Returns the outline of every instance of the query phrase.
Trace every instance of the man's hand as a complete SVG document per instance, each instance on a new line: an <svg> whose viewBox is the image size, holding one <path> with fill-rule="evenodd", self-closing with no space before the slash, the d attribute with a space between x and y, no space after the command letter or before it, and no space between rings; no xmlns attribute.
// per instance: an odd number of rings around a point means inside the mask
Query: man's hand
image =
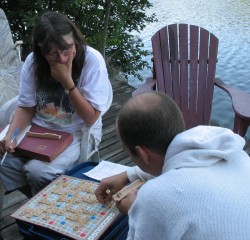
<svg viewBox="0 0 250 240"><path fill-rule="evenodd" d="M112 196L124 187L129 181L126 171L122 173L118 174L111 177L106 178L102 179L99 185L95 191L95 194L99 202L103 204L107 204L106 203L111 201L112 200Z"/></svg>
<svg viewBox="0 0 250 240"><path fill-rule="evenodd" d="M122 199L120 202L116 203L116 207L118 208L120 213L127 215L129 210L134 202L135 201L138 190L139 189L135 189L131 191L126 197L127 198Z"/></svg>

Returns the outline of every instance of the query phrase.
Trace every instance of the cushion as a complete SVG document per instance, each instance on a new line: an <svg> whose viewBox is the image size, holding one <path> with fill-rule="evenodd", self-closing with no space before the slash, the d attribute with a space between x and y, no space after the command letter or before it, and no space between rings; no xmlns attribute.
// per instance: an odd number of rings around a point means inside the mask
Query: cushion
<svg viewBox="0 0 250 240"><path fill-rule="evenodd" d="M5 74L1 75L1 69L0 72L0 90L1 88L0 97L0 107L9 100L13 98L18 95L18 80L14 75L7 73L3 73Z"/></svg>

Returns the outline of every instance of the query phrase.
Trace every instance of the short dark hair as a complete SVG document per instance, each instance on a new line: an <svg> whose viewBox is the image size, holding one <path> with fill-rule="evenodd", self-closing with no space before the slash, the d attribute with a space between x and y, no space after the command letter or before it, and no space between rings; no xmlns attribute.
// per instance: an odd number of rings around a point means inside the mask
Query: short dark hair
<svg viewBox="0 0 250 240"><path fill-rule="evenodd" d="M130 99L122 108L119 112L117 118L117 125L120 137L124 145L129 148L131 153L136 156L135 147L137 145L146 147L160 154L165 154L170 143L177 134L185 130L185 125L183 116L177 104L169 97L165 94L158 92L151 92L138 95Z"/></svg>
<svg viewBox="0 0 250 240"><path fill-rule="evenodd" d="M38 87L43 87L48 88L51 82L51 77L49 65L44 56L42 56L50 51L51 44L55 44L57 46L61 49L65 49L69 47L62 37L65 35L72 34L74 41L76 49L76 55L73 61L72 66L72 76L75 83L77 79L80 76L85 59L86 44L84 37L81 32L70 19L66 16L60 13L52 11L48 11L40 16L37 20L35 26L33 30L33 43L32 41L34 57L35 73Z"/></svg>

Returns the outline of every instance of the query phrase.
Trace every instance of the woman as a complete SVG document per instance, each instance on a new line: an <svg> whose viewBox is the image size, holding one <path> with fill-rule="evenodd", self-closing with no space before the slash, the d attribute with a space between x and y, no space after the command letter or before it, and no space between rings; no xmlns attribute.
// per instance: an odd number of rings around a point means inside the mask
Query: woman
<svg viewBox="0 0 250 240"><path fill-rule="evenodd" d="M65 16L56 12L47 12L39 18L34 28L33 35L33 52L29 54L25 62L21 73L19 91L18 107L15 113L8 132L6 136L0 145L0 158L6 150L10 153L14 152L15 143L10 144L11 137L16 129L22 130L30 123L49 128L69 132L73 134L74 139L71 145L51 163L43 162L35 159L29 160L8 155L4 162L0 167L0 180L3 184L6 191L11 191L16 189L25 190L30 187L32 196L59 175L64 173L70 165L78 160L80 152L81 130L86 126L93 125L91 135L94 144L98 145L101 140L101 135L102 121L100 116L101 112L106 110L106 104L110 87L110 83L104 59L100 53L92 48L86 45L83 36L77 27Z"/></svg>

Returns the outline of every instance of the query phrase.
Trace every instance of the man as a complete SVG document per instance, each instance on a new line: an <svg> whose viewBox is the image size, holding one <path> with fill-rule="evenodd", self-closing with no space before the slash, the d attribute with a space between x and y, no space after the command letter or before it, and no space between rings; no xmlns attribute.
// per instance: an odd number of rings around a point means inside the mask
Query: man
<svg viewBox="0 0 250 240"><path fill-rule="evenodd" d="M128 183L140 178L148 181L137 191L133 191L124 199L116 205L122 213L128 213L129 219L129 228L128 239L158 240L163 239L170 239L174 240L181 239L221 239L228 239L237 240L250 239L250 159L243 149L245 142L243 138L228 129L210 126L199 126L185 131L183 117L177 105L166 95L154 92L138 95L130 99L123 107L117 116L117 133L124 147L130 155L133 161L137 166L130 169L126 172L102 180L95 192L99 201L104 203L104 199L110 200L113 195Z"/></svg>

